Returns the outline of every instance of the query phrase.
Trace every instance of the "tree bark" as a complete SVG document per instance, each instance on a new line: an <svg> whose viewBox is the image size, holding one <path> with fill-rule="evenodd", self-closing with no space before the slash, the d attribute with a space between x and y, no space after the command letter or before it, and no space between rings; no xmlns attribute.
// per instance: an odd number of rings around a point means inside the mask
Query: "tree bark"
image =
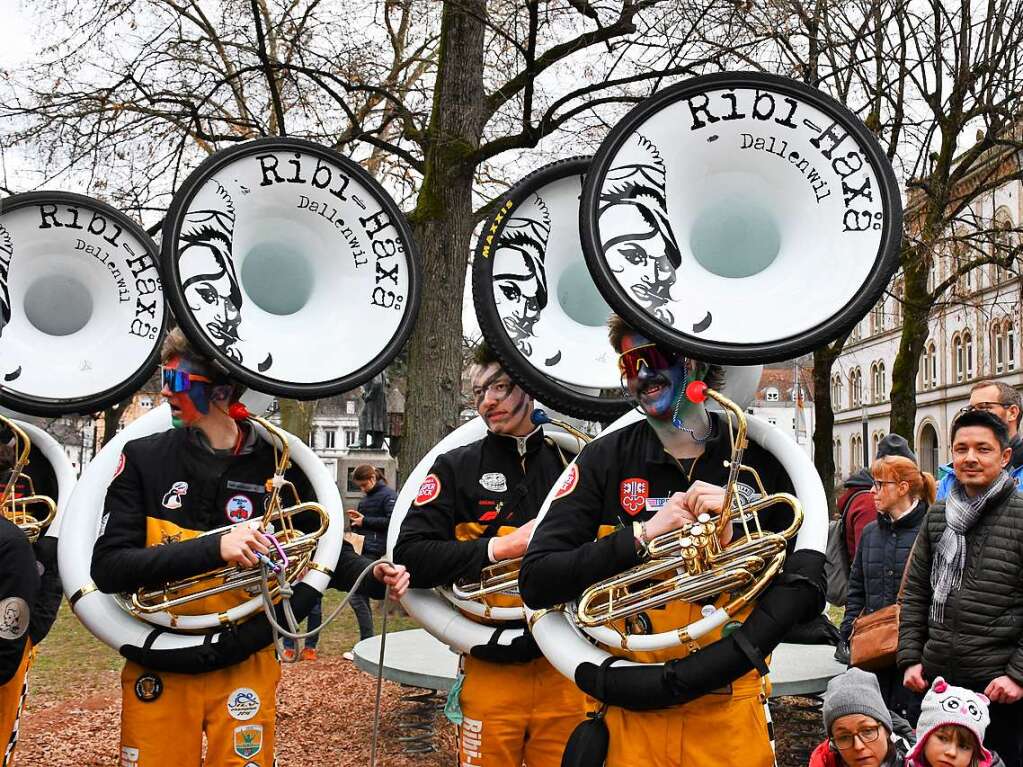
<svg viewBox="0 0 1023 767"><path fill-rule="evenodd" d="M415 210L410 217L424 265L423 297L416 328L410 341L404 435L399 456L400 477L405 477L428 450L457 425L461 390L462 294L473 227L472 189L474 173L473 153L478 149L484 122L483 47L486 0L447 1L442 12L437 78L425 151L425 171Z"/></svg>
<svg viewBox="0 0 1023 767"><path fill-rule="evenodd" d="M904 252L902 259L905 278L903 316L900 344L893 365L889 432L903 436L912 448L915 442L916 394L916 383L921 357L929 332L929 318L934 298L927 290L927 277L929 269L929 260L917 255L916 249L909 249Z"/></svg>
<svg viewBox="0 0 1023 767"><path fill-rule="evenodd" d="M814 463L826 491L829 507L829 515L834 516L836 509L835 479L836 467L834 462L833 447L834 412L831 396L831 372L835 361L842 351L849 334L847 333L831 344L814 352L814 367L813 372L814 390L813 394L815 415L813 440L814 450Z"/></svg>
<svg viewBox="0 0 1023 767"><path fill-rule="evenodd" d="M102 416L104 428L103 431L102 444L95 448L96 452L110 442L117 433L120 422L125 412L127 407L132 402L132 395L124 400L109 407L102 411Z"/></svg>
<svg viewBox="0 0 1023 767"><path fill-rule="evenodd" d="M308 439L310 447L312 447L311 431L317 403L316 401L301 401L283 398L278 400L282 428L304 441Z"/></svg>

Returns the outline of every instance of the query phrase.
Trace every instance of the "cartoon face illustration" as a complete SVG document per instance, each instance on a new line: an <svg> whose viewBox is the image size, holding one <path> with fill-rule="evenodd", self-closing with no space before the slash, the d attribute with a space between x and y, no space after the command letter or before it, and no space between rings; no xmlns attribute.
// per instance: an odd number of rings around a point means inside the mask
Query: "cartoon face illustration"
<svg viewBox="0 0 1023 767"><path fill-rule="evenodd" d="M528 216L513 216L507 219L495 246L495 272L492 276L496 306L505 328L519 350L528 357L532 354L532 345L528 340L535 335L534 326L548 302L547 278L544 263L551 228L548 208L543 199L534 195L535 210Z"/></svg>
<svg viewBox="0 0 1023 767"><path fill-rule="evenodd" d="M676 270L681 262L680 249L668 218L666 198L666 167L656 146L642 135L636 134L629 140L618 160L606 174L598 213L604 257L611 270L622 275L631 292L648 311L662 321L672 323L672 313L665 306L671 299L670 290L676 279Z"/></svg>
<svg viewBox="0 0 1023 767"><path fill-rule="evenodd" d="M0 224L0 336L9 322L11 315L11 309L8 284L9 279L8 275L13 254L13 243L10 233Z"/></svg>
<svg viewBox="0 0 1023 767"><path fill-rule="evenodd" d="M243 299L233 261L232 248L235 212L232 200L224 187L215 181L217 205L188 210L181 229L178 266L186 302L196 321L216 346L230 358L240 362L242 358L238 345L240 340L239 331Z"/></svg>
<svg viewBox="0 0 1023 767"><path fill-rule="evenodd" d="M163 497L162 502L163 507L170 509L179 509L182 505L182 498L188 493L188 482L179 481L174 483Z"/></svg>

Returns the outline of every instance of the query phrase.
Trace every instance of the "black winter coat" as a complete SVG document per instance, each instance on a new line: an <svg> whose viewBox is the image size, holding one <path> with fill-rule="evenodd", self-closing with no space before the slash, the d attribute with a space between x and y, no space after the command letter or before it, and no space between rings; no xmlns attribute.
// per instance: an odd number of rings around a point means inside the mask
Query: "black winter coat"
<svg viewBox="0 0 1023 767"><path fill-rule="evenodd" d="M363 555L370 558L380 557L385 553L387 533L390 519L397 497L396 491L380 479L375 485L358 504L358 510L364 517L361 525L353 527L356 532L365 536L363 547Z"/></svg>
<svg viewBox="0 0 1023 767"><path fill-rule="evenodd" d="M925 517L908 576L901 614L897 662L900 669L922 662L925 678L933 680L939 674L952 684L982 690L992 679L1006 674L1018 683L1023 683L1023 497L1011 483L1001 494L989 500L978 522L967 534L966 560L960 588L950 594L945 605L943 623L929 620L932 591L930 583L934 552L946 524L944 502L937 502Z"/></svg>
<svg viewBox="0 0 1023 767"><path fill-rule="evenodd" d="M921 500L911 511L894 522L886 514L879 514L877 520L868 524L864 529L851 570L845 616L841 626L842 638L848 642L852 629L853 621L861 614L868 614L895 603L906 562L927 510L927 504Z"/></svg>

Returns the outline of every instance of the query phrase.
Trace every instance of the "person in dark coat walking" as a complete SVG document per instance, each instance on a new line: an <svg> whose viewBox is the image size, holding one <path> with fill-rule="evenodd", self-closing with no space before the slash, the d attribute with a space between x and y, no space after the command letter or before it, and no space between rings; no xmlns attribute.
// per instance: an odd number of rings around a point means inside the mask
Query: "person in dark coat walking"
<svg viewBox="0 0 1023 767"><path fill-rule="evenodd" d="M368 464L361 464L353 471L353 479L365 496L358 504L358 510L347 510L353 531L364 536L362 555L370 559L377 559L385 555L387 533L390 517L397 499L397 494L387 483L383 472ZM360 634L360 640L373 636L375 632L372 612L369 599L359 594L353 594L349 603L357 618ZM344 653L345 658L351 653Z"/></svg>
<svg viewBox="0 0 1023 767"><path fill-rule="evenodd" d="M900 620L897 661L907 687L921 693L939 676L954 684L985 694L991 701L991 724L984 744L1000 754L1008 767L1023 766L1023 545L1023 497L1005 469L1012 455L1005 423L991 412L967 411L953 422L951 438L955 481L945 501L936 503L925 517L910 564Z"/></svg>
<svg viewBox="0 0 1023 767"><path fill-rule="evenodd" d="M843 641L849 643L854 620L861 615L872 613L896 602L903 572L927 509L935 500L936 481L932 475L920 471L915 462L903 456L889 455L875 461L871 467L873 480L872 495L877 511L877 518L864 528L850 575L846 612L841 628ZM902 685L902 674L894 667L876 672L881 692L887 707L906 719L915 727L923 695L907 689Z"/></svg>

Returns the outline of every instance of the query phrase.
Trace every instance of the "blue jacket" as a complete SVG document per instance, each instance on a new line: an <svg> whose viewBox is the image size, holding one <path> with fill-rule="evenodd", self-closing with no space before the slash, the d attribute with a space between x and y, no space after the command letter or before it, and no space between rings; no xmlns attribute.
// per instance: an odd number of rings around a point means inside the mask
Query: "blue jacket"
<svg viewBox="0 0 1023 767"><path fill-rule="evenodd" d="M386 538L390 519L397 497L397 492L381 479L358 504L358 511L365 516L360 527L353 526L356 532L365 536L363 555L369 558L381 557L386 552Z"/></svg>
<svg viewBox="0 0 1023 767"><path fill-rule="evenodd" d="M886 514L878 514L877 520L868 524L864 529L850 573L846 610L841 629L843 639L848 642L852 629L853 622L863 611L868 614L895 603L906 562L928 508L926 502L921 501L910 512L894 522Z"/></svg>
<svg viewBox="0 0 1023 767"><path fill-rule="evenodd" d="M1018 433L1009 445L1014 449L1007 469L1009 473L1016 481L1018 486L1023 490L1023 437ZM953 468L951 463L940 466L938 472L938 482L936 500L941 501L947 497L950 488L955 479Z"/></svg>

